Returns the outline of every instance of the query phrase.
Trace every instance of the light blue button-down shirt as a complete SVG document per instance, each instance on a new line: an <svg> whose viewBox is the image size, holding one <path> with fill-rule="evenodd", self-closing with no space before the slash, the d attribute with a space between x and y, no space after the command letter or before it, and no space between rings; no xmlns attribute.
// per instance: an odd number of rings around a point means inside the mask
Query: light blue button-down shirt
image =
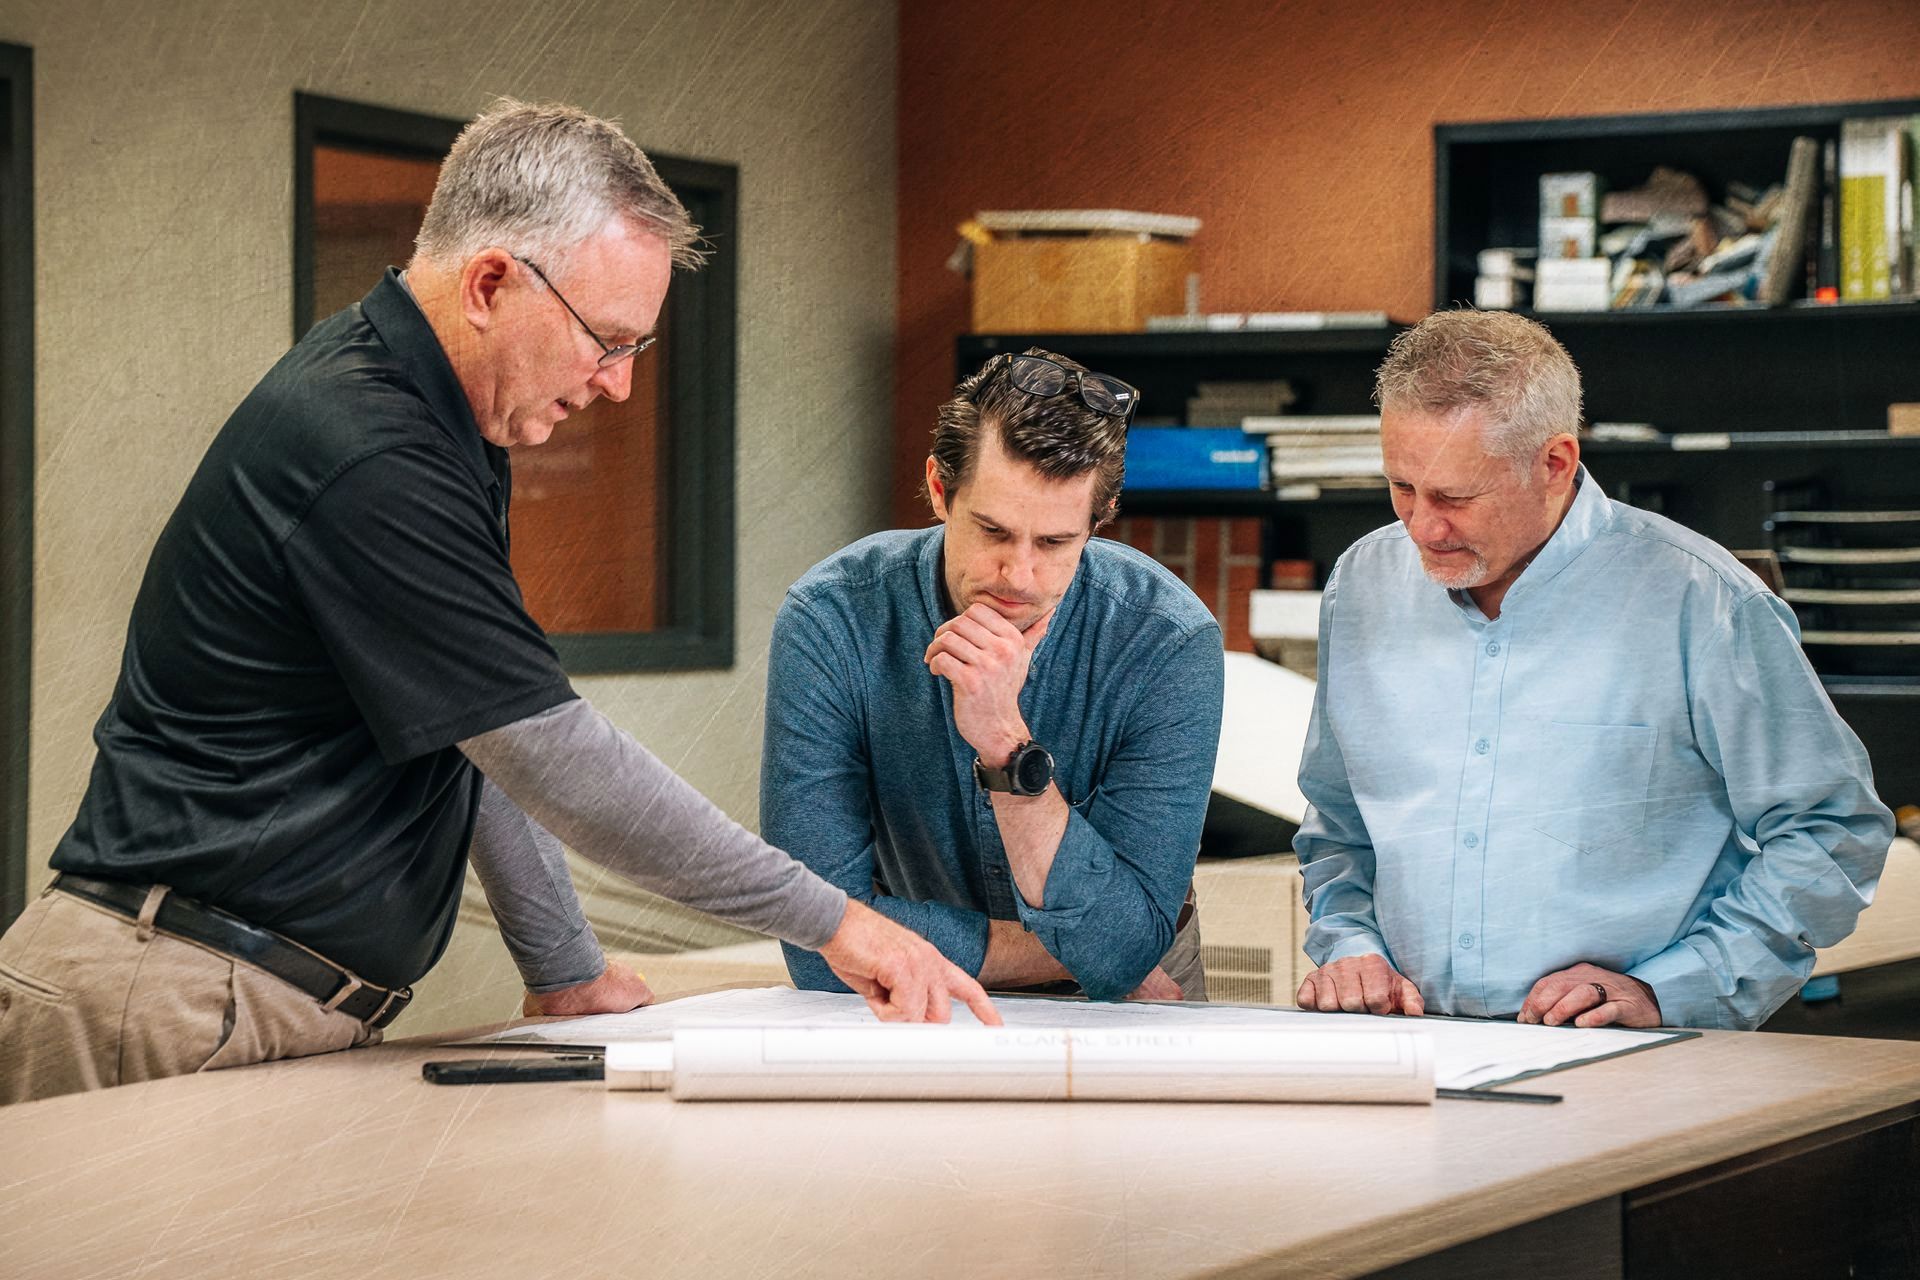
<svg viewBox="0 0 1920 1280"><path fill-rule="evenodd" d="M1659 516L1610 501L1586 474L1561 526L1508 592L1496 619L1426 577L1403 525L1376 530L1345 552L1328 581L1319 624L1319 684L1299 781L1310 806L1296 841L1313 919L1304 945L1316 964L1378 952L1416 984L1432 1012L1511 1017L1539 977L1586 961L1651 984L1667 1025L1754 1028L1806 981L1818 948L1845 938L1871 899L1893 832L1891 815L1874 794L1865 750L1834 710L1800 648L1792 611L1717 544Z"/></svg>

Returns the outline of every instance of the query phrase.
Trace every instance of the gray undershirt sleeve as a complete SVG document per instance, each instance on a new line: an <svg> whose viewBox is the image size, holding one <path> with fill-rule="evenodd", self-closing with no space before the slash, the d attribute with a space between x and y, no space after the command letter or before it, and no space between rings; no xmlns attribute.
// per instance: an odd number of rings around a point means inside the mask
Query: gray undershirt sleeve
<svg viewBox="0 0 1920 1280"><path fill-rule="evenodd" d="M532 820L491 781L484 781L469 854L505 942L527 989L538 994L559 990L595 979L604 971L605 957L581 909L559 840Z"/></svg>
<svg viewBox="0 0 1920 1280"><path fill-rule="evenodd" d="M649 890L742 927L818 951L837 930L848 903L844 893L740 826L584 700L576 699L459 743L460 749L526 816L585 857ZM541 859L514 858L516 889L503 889L503 902L542 898L536 878L549 874ZM558 932L560 915L550 917L551 937L517 919L513 927L532 954L548 954L565 944Z"/></svg>

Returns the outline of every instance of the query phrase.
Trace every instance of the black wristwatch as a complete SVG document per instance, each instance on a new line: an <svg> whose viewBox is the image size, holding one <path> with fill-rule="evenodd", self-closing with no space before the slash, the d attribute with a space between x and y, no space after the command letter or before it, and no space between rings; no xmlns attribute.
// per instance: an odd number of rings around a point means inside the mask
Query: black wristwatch
<svg viewBox="0 0 1920 1280"><path fill-rule="evenodd" d="M1024 797L1043 795L1053 780L1054 763L1050 753L1037 743L1029 740L1017 746L1004 767L988 766L977 758L972 766L976 783L984 790Z"/></svg>

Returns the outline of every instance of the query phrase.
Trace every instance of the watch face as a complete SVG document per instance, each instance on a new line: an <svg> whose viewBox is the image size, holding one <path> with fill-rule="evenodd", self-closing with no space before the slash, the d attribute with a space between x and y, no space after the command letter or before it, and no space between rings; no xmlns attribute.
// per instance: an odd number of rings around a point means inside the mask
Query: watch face
<svg viewBox="0 0 1920 1280"><path fill-rule="evenodd" d="M1015 780L1021 792L1028 794L1038 794L1045 790L1052 778L1053 763L1047 752L1036 745L1021 753L1013 763Z"/></svg>

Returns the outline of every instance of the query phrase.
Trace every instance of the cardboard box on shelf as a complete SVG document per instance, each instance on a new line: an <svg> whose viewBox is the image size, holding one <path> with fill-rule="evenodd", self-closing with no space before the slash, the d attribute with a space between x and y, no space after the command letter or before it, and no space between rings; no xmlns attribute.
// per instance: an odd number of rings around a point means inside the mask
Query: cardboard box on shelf
<svg viewBox="0 0 1920 1280"><path fill-rule="evenodd" d="M1198 300L1188 286L1192 275L1191 237L1199 231L1200 220L1184 216L1109 209L1077 210L982 211L959 227L964 242L948 265L972 274L972 320L974 332L1025 333L1056 332L1140 332L1151 316L1198 313Z"/></svg>
<svg viewBox="0 0 1920 1280"><path fill-rule="evenodd" d="M1592 218L1543 218L1540 223L1540 240L1539 259L1542 264L1555 260L1590 259L1595 253L1598 226Z"/></svg>
<svg viewBox="0 0 1920 1280"><path fill-rule="evenodd" d="M1612 295L1610 285L1611 265L1606 258L1580 258L1560 260L1542 260L1539 265L1534 298L1534 309L1539 312L1560 311L1603 311L1608 309Z"/></svg>
<svg viewBox="0 0 1920 1280"><path fill-rule="evenodd" d="M1540 215L1541 219L1568 218L1594 219L1599 215L1600 187L1597 173L1583 172L1543 173L1539 179Z"/></svg>
<svg viewBox="0 0 1920 1280"><path fill-rule="evenodd" d="M1482 310L1499 309L1515 309L1521 305L1521 283L1513 279L1481 276L1475 279L1474 305Z"/></svg>
<svg viewBox="0 0 1920 1280"><path fill-rule="evenodd" d="M971 322L976 333L1143 332L1148 316L1177 312L1184 306L1187 282L1194 261L1189 244L1134 234L1002 236L974 248Z"/></svg>

